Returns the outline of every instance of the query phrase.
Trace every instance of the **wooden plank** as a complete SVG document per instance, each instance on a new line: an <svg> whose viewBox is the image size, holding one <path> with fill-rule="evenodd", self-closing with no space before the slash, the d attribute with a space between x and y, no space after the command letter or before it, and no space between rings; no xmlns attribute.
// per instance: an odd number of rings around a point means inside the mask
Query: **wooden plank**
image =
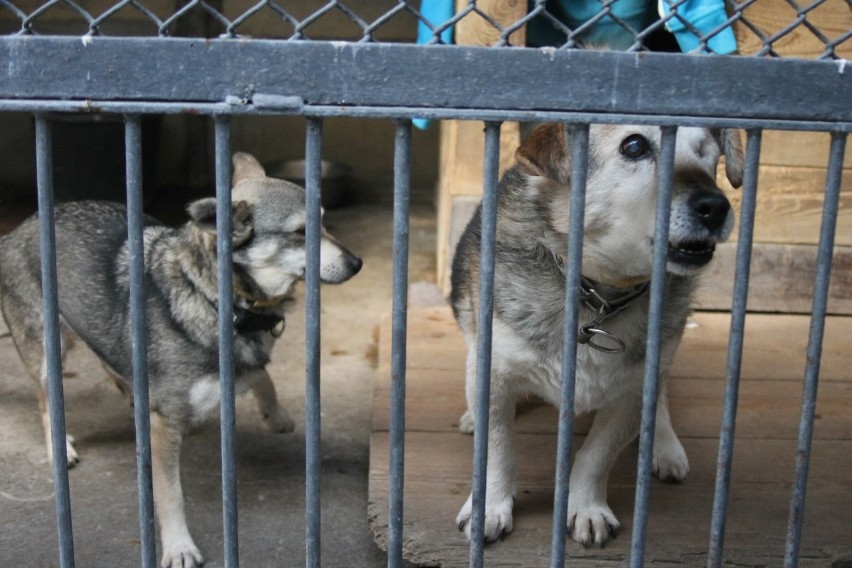
<svg viewBox="0 0 852 568"><path fill-rule="evenodd" d="M526 0L479 0L476 5L477 11L472 12L460 19L456 26L456 43L460 45L474 45L489 46L494 45L500 41L501 31L479 13L486 14L490 20L502 27L508 26L518 21L526 15L527 5ZM525 46L526 36L525 27L521 27L508 37L510 44L516 46ZM466 9L470 3L466 0L456 0L456 12L458 13Z"/></svg>
<svg viewBox="0 0 852 568"><path fill-rule="evenodd" d="M817 246L767 243L757 243L753 245L750 273L748 307L750 311L810 314L812 309L813 289L816 267ZM702 309L719 310L730 310L732 305L733 286L735 281L736 243L726 243L717 247L716 256L703 275L695 304ZM852 315L852 246L837 246L834 251L829 291L828 309L830 314L843 315Z"/></svg>
<svg viewBox="0 0 852 568"><path fill-rule="evenodd" d="M802 394L801 382L766 379L741 379L738 418L742 426L736 431L739 439L796 439ZM406 404L407 430L411 432L435 432L458 433L459 418L466 409L463 372L457 371L413 370L407 374ZM669 397L673 422L679 435L683 437L717 439L719 435L725 386L723 373L713 379L693 379L677 376L669 381ZM849 435L849 406L852 401L852 382L822 381L819 389L814 439L837 439ZM555 435L558 428L557 408L536 398L520 397L516 420L516 431L522 433ZM389 428L390 381L384 380L377 384L374 399L373 431L385 431ZM590 426L591 416L578 417L575 433L585 434Z"/></svg>
<svg viewBox="0 0 852 568"><path fill-rule="evenodd" d="M739 417L745 424L737 433L742 438L796 438L809 318L801 316L752 315L747 318L746 341L739 400ZM412 431L456 433L460 417L466 408L464 378L465 343L460 333L454 326L449 309L412 310L408 340L419 347L410 350L406 382L407 430ZM695 315L674 363L670 383L670 399L675 426L683 437L718 438L724 392L727 341L730 319L727 314L700 313ZM848 406L852 398L852 379L848 370L847 334L850 318L828 318L818 403L818 417L814 434L817 439L842 438L848 431ZM556 409L534 397L522 396L519 400L516 428L518 432L555 434L557 430ZM380 346L380 363L374 393L374 431L388 430L390 399L389 345L385 339ZM587 433L590 417L579 418L575 432ZM382 330L383 339L390 332L386 318Z"/></svg>
<svg viewBox="0 0 852 568"><path fill-rule="evenodd" d="M421 566L467 566L468 543L457 530L453 521L470 488L472 441L468 436L431 433L411 433L406 436L406 463L404 529L404 552L406 559ZM741 440L736 446L726 537L726 562L746 566L779 564L783 554L794 440ZM688 439L683 442L692 457L690 477L680 487L655 482L651 494L646 564L704 565L714 489L716 442ZM503 540L486 548L486 566L548 566L554 470L555 435L518 435L519 469L513 533ZM800 566L827 566L833 557L852 552L848 536L852 523L852 508L837 496L849 494L848 468L852 466L852 441L815 441ZM568 551L571 566L623 566L629 556L634 490L636 450L632 445L618 460L609 479L608 500L623 525L620 536L602 549L585 549L569 540ZM381 546L385 541L387 522L387 433L376 432L372 435L369 510L370 522Z"/></svg>
<svg viewBox="0 0 852 568"><path fill-rule="evenodd" d="M762 165L759 172L754 242L773 242L789 244L817 244L824 200L826 172L824 168L785 167ZM852 245L852 170L846 168L842 173L840 205L836 235L836 245ZM735 211L739 211L742 193L729 185L722 172L717 181L728 197ZM736 239L738 225L731 236Z"/></svg>
<svg viewBox="0 0 852 568"><path fill-rule="evenodd" d="M455 246L451 241L450 231L454 223L458 224L453 211L453 202L457 196L481 196L483 188L484 144L484 126L482 122L452 121L441 121L440 158L438 190L438 236L437 251L438 281L445 283L444 288L448 290L450 267ZM517 122L504 122L501 127L500 144L500 163L499 170L501 174L514 163L514 151L520 145L520 130Z"/></svg>
<svg viewBox="0 0 852 568"><path fill-rule="evenodd" d="M793 467L808 316L749 315L746 321L746 343L726 538L725 562L746 566L781 564ZM404 554L413 563L432 566L466 566L469 547L452 523L470 488L472 437L458 433L454 427L464 407L464 342L447 306L409 311ZM687 331L673 369L670 396L673 418L690 458L691 474L682 487L655 483L651 495L647 565L705 565L714 486L729 314L698 313ZM847 410L852 402L848 344L849 318L831 317L827 324L800 566L826 566L851 552L852 510L841 496L851 494L852 418ZM556 413L551 406L532 400L521 403L517 420L519 460L518 485L514 534L485 550L487 566L547 566L552 512ZM379 374L376 381L371 449L369 517L377 542L386 543L388 438L387 434L389 331L387 320L381 329ZM567 550L573 566L623 566L629 554L636 458L635 443L624 452L613 468L608 491L609 504L624 525L622 536L602 549L584 549L570 542ZM585 433L589 423L580 420L576 433ZM574 449L580 446L582 435L576 435Z"/></svg>
<svg viewBox="0 0 852 568"><path fill-rule="evenodd" d="M763 0L748 5L742 15L766 37L771 37L792 24L798 17L796 10L786 0ZM831 40L837 38L852 28L852 14L847 3L842 0L828 0L807 14L807 21ZM821 56L825 50L825 44L812 32L803 25L799 25L793 31L774 42L772 48L775 54L789 57L816 58ZM756 54L763 50L763 41L757 34L741 21L736 21L734 27L739 52L743 54ZM835 49L835 54L840 58L852 59L852 40L847 39Z"/></svg>
<svg viewBox="0 0 852 568"><path fill-rule="evenodd" d="M828 162L830 142L830 134L825 132L803 132L764 130L762 135L761 152L761 166L806 167L824 169ZM844 163L847 169L852 167L852 148L846 147Z"/></svg>
<svg viewBox="0 0 852 568"><path fill-rule="evenodd" d="M810 317L801 315L749 314L746 320L742 376L747 379L765 380L802 381ZM467 347L448 306L409 310L408 342L418 347L409 349L407 368L456 372L462 385ZM691 318L671 371L672 376L699 379L711 379L723 376L730 323L730 315L726 313L696 312ZM840 316L826 318L824 343L820 369L822 381L849 382L852 378L849 366L849 331L852 327L852 318ZM388 370L390 366L390 317L385 317L380 328L378 370Z"/></svg>

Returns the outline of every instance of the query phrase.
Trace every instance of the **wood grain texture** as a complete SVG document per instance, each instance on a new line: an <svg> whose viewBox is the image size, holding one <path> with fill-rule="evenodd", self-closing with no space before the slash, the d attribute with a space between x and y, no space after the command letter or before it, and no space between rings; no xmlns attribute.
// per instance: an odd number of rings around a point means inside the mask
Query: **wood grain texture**
<svg viewBox="0 0 852 568"><path fill-rule="evenodd" d="M814 280L816 272L817 245L789 245L769 243L757 243L752 246L748 304L749 311L766 312L782 312L808 314L812 310ZM701 279L696 305L707 310L731 310L737 252L736 243L725 243L717 247L715 257ZM828 297L828 313L839 315L852 315L852 246L834 247Z"/></svg>
<svg viewBox="0 0 852 568"><path fill-rule="evenodd" d="M797 20L798 14L788 1L782 0L762 0L751 4L743 11L743 17L765 37L773 38ZM852 28L852 11L845 0L828 0L807 13L806 20L830 41L837 39ZM826 44L813 32L803 25L799 25L788 34L779 36L772 44L772 51L777 55L790 57L813 58L819 57L826 51ZM749 26L739 20L733 25L740 53L749 55L760 53L763 48L763 39ZM852 39L848 39L834 49L838 58L852 58ZM800 6L810 6L812 3L800 3Z"/></svg>
<svg viewBox="0 0 852 568"><path fill-rule="evenodd" d="M746 321L746 336L724 561L740 566L781 565L801 395L801 383L809 318L805 316L749 315ZM464 342L447 306L409 311L404 553L408 561L427 566L467 566L468 545L452 521L470 489L472 438L456 432L458 418L464 409ZM686 333L671 373L670 394L673 420L690 458L691 474L682 486L653 483L646 565L705 566L714 486L728 332L731 317L720 313L698 313ZM852 462L852 418L847 410L852 402L852 376L848 340L851 318L830 317L827 324L800 566L826 566L851 552L852 511L847 498L852 488L848 472ZM514 533L486 549L486 566L548 566L553 493L556 410L532 398L519 403L517 421L519 464ZM387 318L381 328L371 447L369 517L378 543L386 546L390 330ZM611 474L608 492L609 504L624 525L620 537L601 549L585 549L569 541L570 566L623 566L629 556L637 451L634 443L620 456ZM588 418L580 418L575 429L575 450L588 428Z"/></svg>
<svg viewBox="0 0 852 568"><path fill-rule="evenodd" d="M476 10L468 14L460 20L456 26L456 43L460 45L474 45L489 46L494 45L501 41L501 30L495 27L494 23L504 28L513 24L525 16L527 9L527 0L477 0L476 5ZM525 28L521 27L509 36L509 44L516 46L524 46L526 40ZM459 13L465 10L470 3L466 0L456 0L456 12Z"/></svg>
<svg viewBox="0 0 852 568"><path fill-rule="evenodd" d="M754 242L769 242L789 244L818 244L825 189L826 172L824 168L787 167L761 165L758 178L757 206L754 229ZM842 174L841 181L840 208L837 222L836 245L852 245L852 169L845 169ZM723 175L717 175L717 182L731 202L735 212L739 211L743 192L732 188ZM739 228L736 224L731 237L735 239Z"/></svg>
<svg viewBox="0 0 852 568"><path fill-rule="evenodd" d="M761 166L805 167L823 170L827 167L831 137L829 133L823 132L789 131L765 130L762 135L761 152ZM852 146L847 145L844 162L846 169L852 168Z"/></svg>

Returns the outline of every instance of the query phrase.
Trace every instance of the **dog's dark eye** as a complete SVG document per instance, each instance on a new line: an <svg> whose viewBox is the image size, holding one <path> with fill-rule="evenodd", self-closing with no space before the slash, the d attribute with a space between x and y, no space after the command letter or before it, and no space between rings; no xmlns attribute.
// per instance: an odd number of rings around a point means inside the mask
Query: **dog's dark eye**
<svg viewBox="0 0 852 568"><path fill-rule="evenodd" d="M650 152L650 144L646 138L638 134L633 134L624 139L621 144L620 149L621 154L632 160L636 160L642 158Z"/></svg>

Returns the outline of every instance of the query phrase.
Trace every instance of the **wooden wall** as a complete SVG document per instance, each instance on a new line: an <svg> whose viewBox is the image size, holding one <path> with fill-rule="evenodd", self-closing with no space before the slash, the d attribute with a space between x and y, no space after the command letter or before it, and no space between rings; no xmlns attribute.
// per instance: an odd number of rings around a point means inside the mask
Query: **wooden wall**
<svg viewBox="0 0 852 568"><path fill-rule="evenodd" d="M765 131L763 135L749 305L755 311L809 312L817 245L819 236L830 136L825 133ZM456 242L479 200L482 189L481 171L483 158L482 123L448 123L441 125L441 160L438 203L438 255L439 283L449 289L449 270ZM829 307L831 313L852 314L852 144L847 144ZM730 310L737 228L731 241L720 246L698 298L698 306L707 309ZM762 0L748 6L743 16L766 37L771 37L791 23L798 16L785 0ZM808 14L807 20L831 40L852 28L852 13L843 0L829 0ZM788 57L817 58L825 51L824 43L801 25L772 44L773 53ZM500 38L481 17L469 17L459 22L457 43L490 45ZM511 22L523 15L527 3L492 0L479 3L481 9L492 10L499 21ZM756 55L763 47L762 41L750 26L737 22L735 30L741 54ZM506 123L501 144L501 170L512 163L514 149L520 139L516 123ZM719 182L738 212L741 194L729 186L720 168ZM852 60L852 42L852 38L836 47L837 56ZM512 38L512 44L521 44L523 35Z"/></svg>

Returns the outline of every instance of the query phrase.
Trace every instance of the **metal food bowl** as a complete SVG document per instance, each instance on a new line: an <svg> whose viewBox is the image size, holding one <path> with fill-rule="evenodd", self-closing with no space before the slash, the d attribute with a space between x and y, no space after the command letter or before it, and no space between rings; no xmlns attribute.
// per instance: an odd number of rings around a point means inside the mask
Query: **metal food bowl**
<svg viewBox="0 0 852 568"><path fill-rule="evenodd" d="M321 198L323 207L327 209L339 207L346 203L349 181L350 167L343 163L326 160L321 160ZM301 159L274 164L267 169L269 176L286 180L304 187L306 174L306 161Z"/></svg>

